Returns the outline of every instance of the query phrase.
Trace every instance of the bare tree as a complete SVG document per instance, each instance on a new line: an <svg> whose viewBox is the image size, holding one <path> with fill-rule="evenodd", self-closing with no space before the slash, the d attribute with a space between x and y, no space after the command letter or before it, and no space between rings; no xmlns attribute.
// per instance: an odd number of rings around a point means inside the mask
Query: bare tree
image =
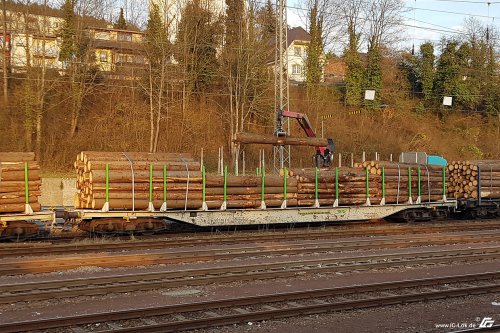
<svg viewBox="0 0 500 333"><path fill-rule="evenodd" d="M144 28L146 26L147 18L147 14L145 14L144 8L148 8L149 4L149 0L128 0L130 1L125 0L124 8L125 12L126 19L128 23L138 27Z"/></svg>
<svg viewBox="0 0 500 333"><path fill-rule="evenodd" d="M3 32L2 41L3 63L2 61L3 79L3 94L4 108L7 109L8 105L8 63L9 54L7 48L7 25L6 4L6 0L2 0L2 19L3 23L2 26Z"/></svg>
<svg viewBox="0 0 500 333"><path fill-rule="evenodd" d="M142 90L146 93L149 101L150 121L150 152L156 152L158 148L158 140L160 131L161 119L168 116L169 109L168 100L168 92L170 77L170 69L172 57L172 46L169 40L169 34L168 30L170 23L162 20L159 6L154 3L150 9L150 14L147 25L146 34L145 56L148 58L148 66L145 77L145 81L141 86Z"/></svg>
<svg viewBox="0 0 500 333"><path fill-rule="evenodd" d="M339 41L345 45L345 48L350 49L357 52L358 51L361 39L365 31L367 21L365 15L365 11L368 6L368 0L350 0L352 1L335 0L334 7L338 8L339 32L339 36L346 36L343 38L339 38Z"/></svg>
<svg viewBox="0 0 500 333"><path fill-rule="evenodd" d="M227 122L228 130L230 134L227 138L231 153L232 162L236 166L240 151L239 145L235 144L234 139L237 132L244 131L252 119L257 118L266 112L261 103L266 92L266 62L269 58L269 50L267 42L259 39L256 35L254 13L254 4L251 3L249 8L245 8L244 1L240 0L226 0L227 7L225 18L225 42L221 56L221 71L222 81L225 85L227 94L229 98L229 107L224 109L223 117ZM246 20L241 18L246 16Z"/></svg>
<svg viewBox="0 0 500 333"><path fill-rule="evenodd" d="M24 36L25 74L22 84L21 97L21 102L24 112L24 123L26 143L27 150L34 150L39 158L41 155L43 132L43 120L46 107L46 97L52 86L47 78L49 63L53 58L49 55L47 43L54 37L50 20L46 12L49 8L46 0L40 3L42 11L36 14L30 13L29 6L33 3L29 0L25 0L24 4L24 10L21 16L22 22L20 31ZM35 141L33 146L33 136Z"/></svg>
<svg viewBox="0 0 500 333"><path fill-rule="evenodd" d="M323 43L323 48L334 47L335 41L340 37L339 30L343 21L339 19L342 15L339 5L350 2L351 1L325 0L303 0L303 5L305 8L303 19L306 23L306 30L311 31L311 21L310 16L312 11L316 12L316 15L321 18L322 23L321 36Z"/></svg>
<svg viewBox="0 0 500 333"><path fill-rule="evenodd" d="M83 18L93 18L101 20L109 20L112 15L114 14L113 10L115 1L111 0L80 0L75 2L75 12Z"/></svg>
<svg viewBox="0 0 500 333"><path fill-rule="evenodd" d="M90 46L90 37L86 28L90 25L88 21L93 19L86 16L81 16L86 12L81 10L87 6L82 0L79 4L81 13L80 16L76 11L75 5L79 3L76 0L65 0L61 8L64 18L61 26L58 31L58 36L61 40L59 56L59 60L62 65L63 74L61 77L60 84L62 89L67 89L71 93L65 95L68 101L70 112L70 118L69 137L73 138L77 131L84 107L86 99L91 95L95 88L99 77L99 72L94 63L94 56L92 48ZM84 0L92 2L95 0Z"/></svg>
<svg viewBox="0 0 500 333"><path fill-rule="evenodd" d="M368 29L367 28L368 47L378 47L383 44L390 45L396 42L400 38L403 27L403 18L402 14L407 11L403 0L372 0L366 13Z"/></svg>

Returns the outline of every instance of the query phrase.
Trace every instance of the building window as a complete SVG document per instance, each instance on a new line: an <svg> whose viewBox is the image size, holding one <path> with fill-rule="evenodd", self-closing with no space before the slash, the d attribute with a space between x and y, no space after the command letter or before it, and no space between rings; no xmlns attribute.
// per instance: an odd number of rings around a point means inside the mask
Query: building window
<svg viewBox="0 0 500 333"><path fill-rule="evenodd" d="M132 41L132 34L130 33L118 33L117 37L118 41Z"/></svg>
<svg viewBox="0 0 500 333"><path fill-rule="evenodd" d="M301 56L302 54L302 49L299 47L294 47L294 55L297 56Z"/></svg>
<svg viewBox="0 0 500 333"><path fill-rule="evenodd" d="M126 55L120 54L118 56L118 63L124 63L128 60L127 59Z"/></svg>
<svg viewBox="0 0 500 333"><path fill-rule="evenodd" d="M43 59L41 58L34 58L34 62L33 60L35 66L38 67L42 67L43 65Z"/></svg>
<svg viewBox="0 0 500 333"><path fill-rule="evenodd" d="M292 74L301 74L302 72L302 66L298 65L293 65L292 68Z"/></svg>
<svg viewBox="0 0 500 333"><path fill-rule="evenodd" d="M100 62L108 62L108 56L107 52L103 51L101 51L100 54Z"/></svg>

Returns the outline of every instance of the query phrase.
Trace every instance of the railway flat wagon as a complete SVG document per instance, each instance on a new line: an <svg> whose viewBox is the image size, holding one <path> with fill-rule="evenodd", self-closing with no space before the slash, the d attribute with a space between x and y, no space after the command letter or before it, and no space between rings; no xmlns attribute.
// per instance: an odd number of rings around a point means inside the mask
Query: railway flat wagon
<svg viewBox="0 0 500 333"><path fill-rule="evenodd" d="M223 226L294 223L313 223L366 220L394 217L408 221L428 220L446 217L449 210L456 208L456 200L446 198L446 186L447 170L441 167L432 168L409 164L378 163L376 168L369 167L286 170L281 170L280 174L266 174L263 168L251 176L229 175L226 167L223 174L207 174L203 166L185 154L178 155L166 154L81 152L75 164L78 176L75 204L80 229L99 233L145 232L163 229L168 221L182 222L199 226Z"/></svg>
<svg viewBox="0 0 500 333"><path fill-rule="evenodd" d="M41 184L40 175L40 168L36 161L33 153L13 152L7 153L0 153L0 239L8 239L21 240L36 235L39 231L38 223L53 224L55 220L55 213L51 211L42 211L38 199L40 195L40 188Z"/></svg>
<svg viewBox="0 0 500 333"><path fill-rule="evenodd" d="M89 231L133 231L125 225L135 221L156 219L191 224L204 227L246 225L304 223L338 222L380 219L392 216L411 221L422 219L427 220L445 217L449 209L456 207L456 200L448 200L441 202L384 205L323 207L316 208L312 207L292 207L283 209L279 208L255 209L198 210L137 211L123 210L110 211L104 212L100 210L77 210L78 216L81 220L82 228ZM104 225L96 221L104 221ZM98 225L105 229L99 229Z"/></svg>
<svg viewBox="0 0 500 333"><path fill-rule="evenodd" d="M458 203L457 211L463 216L467 218L489 218L500 217L500 160L474 160L472 161L454 161L448 166L449 174L448 196L457 199Z"/></svg>

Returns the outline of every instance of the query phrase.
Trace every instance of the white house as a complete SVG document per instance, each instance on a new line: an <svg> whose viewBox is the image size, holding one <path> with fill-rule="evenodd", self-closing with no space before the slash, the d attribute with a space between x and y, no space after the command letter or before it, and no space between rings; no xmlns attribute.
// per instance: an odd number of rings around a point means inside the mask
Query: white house
<svg viewBox="0 0 500 333"><path fill-rule="evenodd" d="M311 39L310 34L301 27L299 26L288 30L287 35L287 48L285 52L288 64L287 70L288 78L291 83L301 83L306 81L306 75L305 68L308 49ZM268 64L270 67L275 68L274 61L274 52L272 55L272 59ZM275 41L274 39L269 42L270 47L275 47Z"/></svg>
<svg viewBox="0 0 500 333"><path fill-rule="evenodd" d="M28 14L24 12L7 10L8 30L11 34L10 64L14 71L29 66L41 67L43 64L48 68L60 69L61 65L58 59L60 48L56 33L63 21L61 17L45 15L37 11L31 12ZM48 14L53 14L53 10Z"/></svg>
<svg viewBox="0 0 500 333"><path fill-rule="evenodd" d="M62 70L66 67L64 63L59 57L62 39L57 35L64 23L61 10L39 5L28 6L20 4L8 4L12 7L7 10L7 30L10 41L8 51L8 65L13 73L25 72L27 67L43 67L47 69ZM84 32L89 39L89 46L94 54L95 63L102 72L108 73L118 71L131 73L125 77L133 77L133 71L143 66L147 61L144 54L143 37L144 33L139 31L115 29L106 22L93 20L102 27L86 27Z"/></svg>
<svg viewBox="0 0 500 333"><path fill-rule="evenodd" d="M302 82L306 81L305 72L305 64L307 56L308 49L311 39L310 34L301 27L294 27L296 28L289 29L287 35L287 48L286 52L288 59L288 68L287 68L289 80L297 82Z"/></svg>

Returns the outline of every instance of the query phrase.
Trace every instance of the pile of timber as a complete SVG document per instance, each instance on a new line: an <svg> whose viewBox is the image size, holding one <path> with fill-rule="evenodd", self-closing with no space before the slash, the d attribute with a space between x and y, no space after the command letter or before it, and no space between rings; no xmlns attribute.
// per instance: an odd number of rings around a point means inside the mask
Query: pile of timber
<svg viewBox="0 0 500 333"><path fill-rule="evenodd" d="M41 184L40 173L40 168L35 159L34 153L14 152L2 152L0 155L0 214L7 213L21 213L25 211L26 198L25 167L25 162L28 166L28 201L33 211L40 211L41 207L37 199L41 195L40 188Z"/></svg>
<svg viewBox="0 0 500 333"><path fill-rule="evenodd" d="M77 174L77 192L75 196L75 207L79 209L102 209L106 201L106 163L108 167L108 182L109 208L116 210L144 210L150 208L150 170L152 166L152 193L151 202L155 210L159 210L163 207L167 209L201 209L203 201L202 193L203 181L200 165L188 154L150 153L81 152L74 163ZM262 195L262 176L236 176L228 175L226 179L226 208L260 208ZM207 174L205 186L205 201L209 209L217 209L222 207L224 200L224 176ZM269 175L264 177L264 199L268 207L280 207L284 198L284 178L277 175ZM296 204L297 180L290 178L287 183L287 196L291 204ZM166 177L164 177L164 166L166 170Z"/></svg>
<svg viewBox="0 0 500 333"><path fill-rule="evenodd" d="M500 198L500 160L476 160L472 161L453 161L448 165L449 177L449 182L448 195L455 198L471 198L476 199L480 197L487 199L496 199Z"/></svg>
<svg viewBox="0 0 500 333"><path fill-rule="evenodd" d="M200 165L188 154L164 153L114 152L104 152L84 151L78 154L74 164L77 174L75 202L75 208L82 209L86 208L97 209L103 208L106 198L106 165L108 165L108 188L110 209L147 209L149 204L150 182L150 168L152 167L153 202L163 197L163 170L165 165L167 172L167 180L172 194L172 198L178 196L174 193L180 192L185 189L189 181L194 182L201 178Z"/></svg>
<svg viewBox="0 0 500 333"><path fill-rule="evenodd" d="M227 189L226 208L260 208L262 201L262 190L264 194L264 200L266 207L271 208L281 207L285 197L285 177L278 175L252 176L232 176L227 176ZM223 201L224 183L224 177L215 175L206 175L206 202L209 209L216 208L220 208ZM297 206L297 180L292 177L286 177L286 192L287 206ZM262 179L264 182L264 187L262 187Z"/></svg>
<svg viewBox="0 0 500 333"><path fill-rule="evenodd" d="M418 197L418 171L420 167L420 197L422 201L440 201L443 197L443 169L439 167L425 166L387 162L370 161L353 168L344 167L338 168L338 177L336 181L336 169L318 169L316 178L316 169L304 169L288 171L286 175L244 176L206 174L203 187L203 174L198 163L189 154L149 153L82 152L77 158L75 165L77 173L77 193L75 197L75 207L81 209L102 209L106 202L106 187L108 188L109 206L110 210L182 209L194 210L202 209L204 201L208 209L219 209L224 206L229 209L260 208L263 200L267 208L281 207L286 197L287 207L310 207L315 205L317 198L320 206L332 206L338 197L338 205L363 205L369 200L372 205L381 203L383 195L383 178L385 182L385 203L390 204L409 202L411 187L411 200L416 201ZM205 189L205 202L203 198L203 189ZM109 170L106 178L106 165ZM385 173L382 178L382 167Z"/></svg>
<svg viewBox="0 0 500 333"><path fill-rule="evenodd" d="M420 193L422 202L429 202L442 200L446 192L446 184L442 184L447 180L447 170L441 166L394 162L390 161L367 161L360 164L360 167L369 169L370 174L380 176L384 173L385 177L386 193L386 203L401 203L408 199L411 191L412 202L415 202L418 196L418 190L419 186L418 175L420 169Z"/></svg>
<svg viewBox="0 0 500 333"><path fill-rule="evenodd" d="M361 205L366 203L366 172L360 168L339 167L338 170L338 205ZM291 172L298 179L298 191L297 195L298 205L302 207L314 206L316 199L316 171L313 167L308 169L294 170ZM332 206L336 198L336 176L335 169L318 169L317 180L318 202L320 206ZM370 178L370 199L375 199L374 196L379 192L374 187L376 183Z"/></svg>
<svg viewBox="0 0 500 333"><path fill-rule="evenodd" d="M420 201L426 202L443 200L443 171L441 167L399 163L386 161L368 161L363 163L356 164L354 168L342 167L338 168L338 196L336 194L335 169L318 169L318 200L320 205L332 205L337 197L339 205L361 205L366 203L368 198L371 204L379 204L382 200L383 193L382 188L382 170L384 170L385 188L385 204L400 204L409 202L411 185L411 200L416 203L418 196L418 170L420 166ZM314 206L316 196L315 169L303 169L292 171L298 180L298 192L297 197L299 206ZM368 171L368 192L367 189L367 169Z"/></svg>

